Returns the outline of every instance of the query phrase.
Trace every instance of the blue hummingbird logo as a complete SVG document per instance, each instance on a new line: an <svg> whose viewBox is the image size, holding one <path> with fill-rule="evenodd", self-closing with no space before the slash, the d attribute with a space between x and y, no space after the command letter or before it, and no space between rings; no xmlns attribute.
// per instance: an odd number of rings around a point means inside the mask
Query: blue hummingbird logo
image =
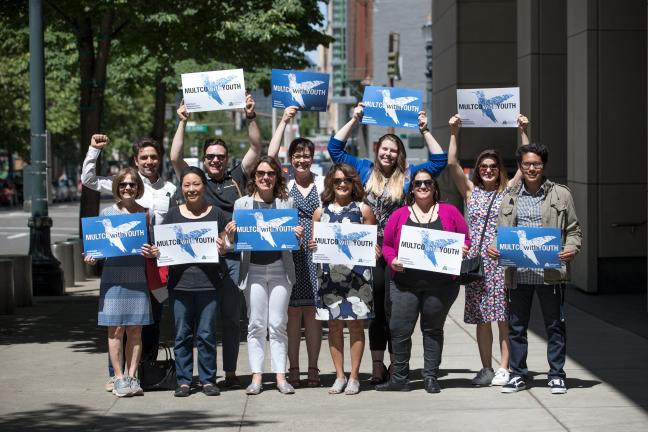
<svg viewBox="0 0 648 432"><path fill-rule="evenodd" d="M196 254L191 245L190 240L192 239L196 239L202 236L211 231L211 229L207 228L198 229L185 234L180 226L176 225L173 229L176 235L176 238L180 244L182 250L189 254L192 258L196 258Z"/></svg>
<svg viewBox="0 0 648 432"><path fill-rule="evenodd" d="M432 240L427 232L423 231L422 236L422 243L425 248L424 251L425 256L431 261L434 266L437 266L437 261L435 251L438 248L442 248L451 244L456 243L456 241L451 239L442 239Z"/></svg>
<svg viewBox="0 0 648 432"><path fill-rule="evenodd" d="M213 99L217 102L222 105L224 104L220 95L219 91L220 87L227 84L236 78L235 74L225 77L221 78L215 81L211 81L207 76L203 77L203 82L204 86L208 88L208 92L209 97Z"/></svg>
<svg viewBox="0 0 648 432"><path fill-rule="evenodd" d="M506 94L493 97L489 99L485 95L483 91L479 90L472 93L477 94L478 102L482 107L481 110L483 115L487 116L492 122L497 123L497 120L495 116L491 107L494 105L500 104L509 98L513 97L513 94Z"/></svg>
<svg viewBox="0 0 648 432"><path fill-rule="evenodd" d="M345 254L348 258L352 260L353 258L347 242L357 240L371 233L368 231L364 231L346 234L343 234L341 227L337 225L332 226L334 232L335 238L337 241L337 246L340 251Z"/></svg>

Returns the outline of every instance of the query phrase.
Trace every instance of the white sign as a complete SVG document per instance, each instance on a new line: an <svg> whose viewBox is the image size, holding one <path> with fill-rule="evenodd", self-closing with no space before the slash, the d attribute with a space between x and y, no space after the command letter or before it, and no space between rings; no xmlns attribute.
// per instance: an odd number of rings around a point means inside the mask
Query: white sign
<svg viewBox="0 0 648 432"><path fill-rule="evenodd" d="M314 239L317 244L317 250L313 252L313 263L355 265L359 265L372 267L376 266L375 247L377 239L377 225L371 225L347 223L334 223L314 222Z"/></svg>
<svg viewBox="0 0 648 432"><path fill-rule="evenodd" d="M398 254L398 258L404 267L455 275L459 275L463 256L462 248L465 240L465 234L415 227L404 225L402 227Z"/></svg>
<svg viewBox="0 0 648 432"><path fill-rule="evenodd" d="M216 241L219 232L217 222L192 222L188 223L154 225L155 244L160 250L160 256L157 260L159 266L193 263L216 263L219 261L218 248Z"/></svg>
<svg viewBox="0 0 648 432"><path fill-rule="evenodd" d="M188 112L195 112L236 109L245 107L245 92L244 75L242 69L228 70L181 74L184 99L184 103Z"/></svg>
<svg viewBox="0 0 648 432"><path fill-rule="evenodd" d="M457 105L462 127L517 127L517 117L520 112L519 86L512 88L461 89L457 89Z"/></svg>

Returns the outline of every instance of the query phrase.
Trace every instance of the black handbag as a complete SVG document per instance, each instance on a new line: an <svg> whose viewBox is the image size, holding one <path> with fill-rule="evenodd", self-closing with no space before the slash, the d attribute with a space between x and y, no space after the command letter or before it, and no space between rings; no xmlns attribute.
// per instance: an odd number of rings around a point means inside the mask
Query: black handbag
<svg viewBox="0 0 648 432"><path fill-rule="evenodd" d="M177 387L175 362L170 349L164 345L160 345L165 349L166 360L142 360L138 368L138 376L142 389L146 391L157 390L173 390Z"/></svg>
<svg viewBox="0 0 648 432"><path fill-rule="evenodd" d="M464 285L483 279L484 275L483 263L483 259L481 255L481 248L482 246L486 228L490 217L490 212L498 191L495 191L489 205L481 235L478 248L478 254L474 257L465 259L462 261L459 279L460 284Z"/></svg>

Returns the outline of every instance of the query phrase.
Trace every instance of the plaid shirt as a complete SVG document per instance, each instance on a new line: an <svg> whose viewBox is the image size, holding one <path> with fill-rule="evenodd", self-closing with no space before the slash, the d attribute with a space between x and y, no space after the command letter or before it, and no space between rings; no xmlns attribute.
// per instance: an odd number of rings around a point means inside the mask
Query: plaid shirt
<svg viewBox="0 0 648 432"><path fill-rule="evenodd" d="M519 197L517 203L517 226L530 227L542 227L542 203L545 197L545 193L544 183L536 193L532 194L527 191L523 182L519 193ZM518 268L517 273L517 284L544 284L544 269Z"/></svg>

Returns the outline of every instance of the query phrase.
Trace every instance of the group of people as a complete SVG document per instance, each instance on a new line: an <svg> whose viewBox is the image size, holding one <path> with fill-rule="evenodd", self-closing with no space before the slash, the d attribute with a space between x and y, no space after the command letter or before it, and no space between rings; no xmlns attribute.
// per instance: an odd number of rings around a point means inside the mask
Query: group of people
<svg viewBox="0 0 648 432"><path fill-rule="evenodd" d="M176 397L190 396L193 376L193 345L197 345L198 385L207 396L218 395L221 387L232 389L243 387L236 373L240 333L240 313L244 297L248 315L247 339L251 381L245 392L254 396L263 390L266 336L269 340L271 370L276 376L276 389L290 395L299 386L320 387L318 361L322 337L322 321L327 321L329 349L337 376L328 393L354 395L360 391L359 371L365 346L365 321L369 319L369 342L372 360L371 384L379 391L408 391L412 333L419 317L424 349L423 379L426 392L438 393L441 388L437 379L443 350L445 319L460 290L458 277L404 267L397 257L403 225L465 234L464 257L483 257L484 278L466 285L465 323L474 324L482 367L472 381L475 386L500 385L505 394L525 389L527 377L527 331L533 293L538 292L548 337L549 384L552 393L566 393L564 365L567 340L563 308L565 284L569 279L569 263L580 248L581 234L569 189L544 177L548 154L544 145L529 144L526 116L517 117L522 144L516 151L518 171L510 181L499 153L487 149L478 156L472 176L468 179L459 163L457 146L461 120L456 114L449 121L451 136L447 155L429 131L425 112L418 113L419 129L428 148L429 160L419 165L407 165L405 148L399 136L387 133L378 140L373 161L358 158L345 151L346 141L363 115L362 103L354 108L352 118L329 140L328 151L334 165L324 177L311 172L315 149L310 139L296 138L287 149L293 170L287 179L277 159L285 129L297 113L297 107L287 107L265 154L261 156L261 137L251 96L247 97L245 110L250 146L241 163L229 171L228 145L220 139L207 140L203 147L204 170L188 166L183 159L183 137L189 115L182 103L178 109L179 123L169 154L181 188L181 196L159 176L161 149L155 141L144 139L135 145L134 168L123 169L113 178L96 176L95 162L109 137L94 135L83 168L82 181L87 187L113 193L116 203L101 212L105 215L146 212L149 225L216 220L221 231L216 245L222 258L219 263L196 263L170 266L167 284L175 328ZM105 259L100 288L99 325L108 326L109 380L105 388L119 397L144 394L135 372L141 357L157 357L161 306L149 292L145 273L159 253L152 241L142 247L142 255ZM562 235L561 269L500 268L496 240L497 226L560 227ZM376 267L314 264L313 222L376 224L377 228ZM259 251L233 252L237 226L231 217L236 209L272 209L297 208L298 224L294 231L301 247L294 251ZM436 177L446 168L466 203L466 216L442 199ZM216 383L216 321L222 322L224 381ZM299 362L302 322L308 356L307 375L303 383ZM496 372L492 365L493 322L497 323L501 356ZM344 324L349 330L351 370L348 377L344 369ZM95 259L88 256L85 261L94 265ZM384 364L387 350L390 366Z"/></svg>

